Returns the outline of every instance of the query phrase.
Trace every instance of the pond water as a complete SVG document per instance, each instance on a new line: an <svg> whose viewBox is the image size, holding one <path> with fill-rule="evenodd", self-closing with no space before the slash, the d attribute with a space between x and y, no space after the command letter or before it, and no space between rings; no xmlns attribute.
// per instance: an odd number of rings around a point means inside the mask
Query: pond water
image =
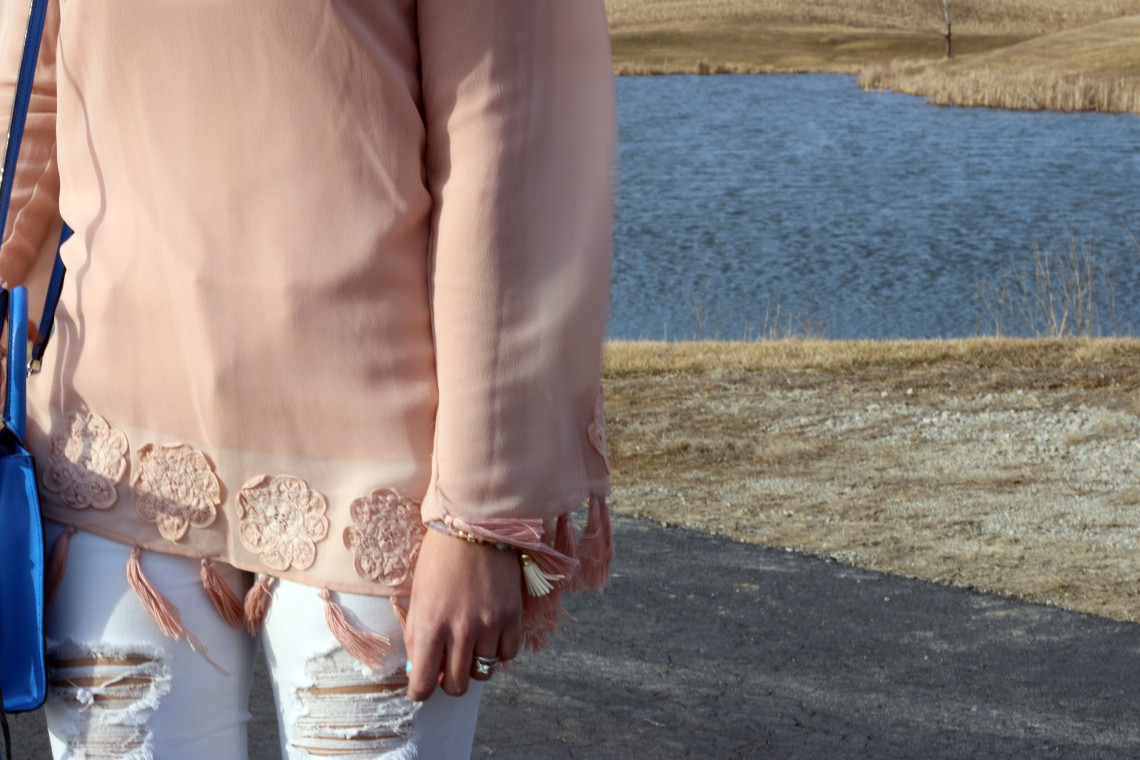
<svg viewBox="0 0 1140 760"><path fill-rule="evenodd" d="M1035 245L1047 261L1071 247L1094 264L1094 315L1101 333L1133 334L1140 326L1140 251L1128 228L1140 239L1140 118L1134 115L1066 114L935 107L915 96L862 92L848 75L737 76L619 77L618 81L620 180L615 194L613 306L610 333L613 338L758 338L779 324L837 339L954 337L994 332L993 314L1005 305L1004 332L1018 334L1038 332L1043 323L1014 314L1034 312L1033 299L1011 287L1001 299L997 283L1032 271Z"/></svg>

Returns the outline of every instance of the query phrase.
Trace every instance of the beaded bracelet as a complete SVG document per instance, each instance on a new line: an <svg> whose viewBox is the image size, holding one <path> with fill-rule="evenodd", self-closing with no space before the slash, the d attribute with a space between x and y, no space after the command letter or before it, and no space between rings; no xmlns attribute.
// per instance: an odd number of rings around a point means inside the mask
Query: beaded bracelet
<svg viewBox="0 0 1140 760"><path fill-rule="evenodd" d="M468 532L447 525L443 522L439 520L434 520L429 523L430 527L436 530L451 536L462 539L470 543L491 546L498 550L503 551L516 548L505 542L492 542L474 535Z"/></svg>
<svg viewBox="0 0 1140 760"><path fill-rule="evenodd" d="M540 569L531 556L519 550L519 556L528 592L531 596L543 596L552 591L554 587L551 581L558 580L557 576L549 576ZM434 520L429 523L429 527L448 535L464 540L469 543L490 546L500 551L512 550L517 548L505 542L492 542L457 528L450 526L439 520Z"/></svg>

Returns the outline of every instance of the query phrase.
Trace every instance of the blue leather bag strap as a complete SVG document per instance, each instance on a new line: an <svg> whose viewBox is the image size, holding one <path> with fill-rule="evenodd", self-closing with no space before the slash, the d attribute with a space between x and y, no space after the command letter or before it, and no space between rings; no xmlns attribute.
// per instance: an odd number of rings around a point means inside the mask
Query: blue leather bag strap
<svg viewBox="0 0 1140 760"><path fill-rule="evenodd" d="M25 441L26 425L26 406L28 301L27 290L23 287L17 287L8 291L9 309L9 331L7 365L7 383L3 421L5 426L17 439L22 447Z"/></svg>
<svg viewBox="0 0 1140 760"><path fill-rule="evenodd" d="M53 331L55 315L59 300L66 271L59 249L72 236L72 231L65 223L62 228L51 278L46 296L43 310L38 327L39 337L32 350L28 367L30 373L37 373L40 369L42 359Z"/></svg>
<svg viewBox="0 0 1140 760"><path fill-rule="evenodd" d="M0 219L6 220L12 189L12 185L33 87L34 75L44 28L47 4L46 0L32 0L26 37L7 140L5 156L0 185Z"/></svg>
<svg viewBox="0 0 1140 760"><path fill-rule="evenodd" d="M33 88L35 70L42 39L46 16L47 0L32 0L29 15L29 20L6 144L4 163L0 171L0 225L7 219L20 148ZM57 254L48 291L39 325L39 339L32 349L30 371L37 372L53 330L54 317L64 279L65 269L57 247ZM72 231L64 224L59 243L60 247L71 236Z"/></svg>

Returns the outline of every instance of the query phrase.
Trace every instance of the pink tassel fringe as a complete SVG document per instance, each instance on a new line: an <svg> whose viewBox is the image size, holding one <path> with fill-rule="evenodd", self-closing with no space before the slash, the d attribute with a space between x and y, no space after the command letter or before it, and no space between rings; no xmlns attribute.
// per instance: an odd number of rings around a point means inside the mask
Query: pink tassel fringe
<svg viewBox="0 0 1140 760"><path fill-rule="evenodd" d="M581 563L581 569L578 583L581 588L600 590L609 582L609 570L614 552L609 511L604 496L596 495L590 497L588 522L580 543L578 556Z"/></svg>
<svg viewBox="0 0 1140 760"><path fill-rule="evenodd" d="M332 599L331 592L327 589L321 589L320 596L325 603L325 617L329 629L345 651L364 665L374 670L378 669L384 664L384 660L393 653L390 641L384 636L353 626L348 620L343 610Z"/></svg>
<svg viewBox="0 0 1140 760"><path fill-rule="evenodd" d="M402 630L406 628L408 612L408 608L405 600L395 596L391 596L390 601L395 614L401 626Z"/></svg>
<svg viewBox="0 0 1140 760"><path fill-rule="evenodd" d="M272 598L272 591L271 584L274 578L265 574L258 573L254 584L247 593L244 600L244 613L245 625L251 636L256 636L263 622Z"/></svg>
<svg viewBox="0 0 1140 760"><path fill-rule="evenodd" d="M185 630L176 607L154 587L141 571L140 550L137 546L132 549L126 568L126 574L128 582L138 595L150 617L158 624L164 634L176 639L180 638Z"/></svg>
<svg viewBox="0 0 1140 760"><path fill-rule="evenodd" d="M242 603L218 574L211 559L202 558L200 576L205 591L214 607L225 622L239 631L244 625L244 611Z"/></svg>
<svg viewBox="0 0 1140 760"><path fill-rule="evenodd" d="M578 557L578 552L577 541L571 513L567 512L558 517L555 534L554 547L556 551L569 557Z"/></svg>
<svg viewBox="0 0 1140 760"><path fill-rule="evenodd" d="M523 646L531 652L541 652L549 647L551 637L558 631L560 615L566 614L561 602L561 591L556 588L553 592L537 598L524 593L523 598L522 624L523 632Z"/></svg>
<svg viewBox="0 0 1140 760"><path fill-rule="evenodd" d="M45 570L45 609L50 609L52 603L62 581L66 567L71 536L76 532L76 528L70 526L57 537L52 545Z"/></svg>
<svg viewBox="0 0 1140 760"><path fill-rule="evenodd" d="M572 514L568 512L559 516L556 525L554 547L556 551L567 556L577 558L579 552ZM579 569L571 574L562 585L569 593L576 593L582 588L580 566Z"/></svg>
<svg viewBox="0 0 1140 760"><path fill-rule="evenodd" d="M205 645L185 627L181 620L177 607L158 591L144 575L141 568L140 550L137 546L132 548L126 567L126 576L129 584L135 591L149 616L157 623L164 634L175 639L185 638L193 650L200 649L204 657L222 672L227 672L209 657Z"/></svg>

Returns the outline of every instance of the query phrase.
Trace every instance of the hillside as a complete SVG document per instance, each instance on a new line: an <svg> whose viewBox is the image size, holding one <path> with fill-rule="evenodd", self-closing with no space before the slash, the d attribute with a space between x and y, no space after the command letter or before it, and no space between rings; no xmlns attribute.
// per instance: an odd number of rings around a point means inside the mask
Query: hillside
<svg viewBox="0 0 1140 760"><path fill-rule="evenodd" d="M867 89L883 88L925 96L932 102L944 105L965 105L1025 109L1080 110L1140 112L1140 16L1132 16L1029 40L1002 49L930 62L873 64L865 68L859 84Z"/></svg>
<svg viewBox="0 0 1140 760"><path fill-rule="evenodd" d="M606 0L617 74L826 72L865 73L867 88L882 87L931 96L935 102L1038 108L1067 103L1078 109L1132 110L1137 56L1136 18L1140 16L1140 0L1107 0L1077 4L1066 0L1011 0L999 3L953 3L955 60L942 66L945 48L940 1L917 3L900 0L824 0L810 5L778 0Z"/></svg>

